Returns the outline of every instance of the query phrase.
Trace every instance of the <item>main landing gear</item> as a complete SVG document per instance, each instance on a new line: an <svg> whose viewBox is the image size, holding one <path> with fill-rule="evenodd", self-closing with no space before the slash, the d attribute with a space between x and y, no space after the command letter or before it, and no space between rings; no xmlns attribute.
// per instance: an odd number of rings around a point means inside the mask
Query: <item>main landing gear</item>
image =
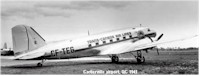
<svg viewBox="0 0 200 76"><path fill-rule="evenodd" d="M142 52L141 51L137 51L137 56L135 56L135 57L137 61L137 63L144 63L145 62L145 58L146 57L142 56Z"/></svg>
<svg viewBox="0 0 200 76"><path fill-rule="evenodd" d="M140 63L138 64L143 63L145 62L145 58L142 54L141 50L139 51L137 51L137 55L135 56L132 52L132 55L134 55L137 61L137 63ZM115 54L111 54L113 55L109 55L111 59L112 63L118 63L119 61L119 57Z"/></svg>
<svg viewBox="0 0 200 76"><path fill-rule="evenodd" d="M118 63L119 61L119 57L115 54L113 54L110 56L113 63Z"/></svg>

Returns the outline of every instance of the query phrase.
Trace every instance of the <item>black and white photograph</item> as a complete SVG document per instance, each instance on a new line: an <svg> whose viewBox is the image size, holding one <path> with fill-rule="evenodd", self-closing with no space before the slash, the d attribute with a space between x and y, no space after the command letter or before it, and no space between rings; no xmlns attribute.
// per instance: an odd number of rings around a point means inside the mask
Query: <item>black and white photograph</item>
<svg viewBox="0 0 200 76"><path fill-rule="evenodd" d="M199 0L1 0L1 47L0 45L1 53L1 75L198 75L199 73Z"/></svg>

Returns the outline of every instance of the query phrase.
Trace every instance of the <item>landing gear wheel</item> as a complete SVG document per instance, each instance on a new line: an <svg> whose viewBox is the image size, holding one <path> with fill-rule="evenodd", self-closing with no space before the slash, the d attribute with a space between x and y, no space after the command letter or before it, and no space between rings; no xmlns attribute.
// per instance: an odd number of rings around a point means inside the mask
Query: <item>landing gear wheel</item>
<svg viewBox="0 0 200 76"><path fill-rule="evenodd" d="M42 67L44 62L47 60L43 57L41 62L37 63L38 68L39 67Z"/></svg>
<svg viewBox="0 0 200 76"><path fill-rule="evenodd" d="M146 57L142 56L142 52L141 51L137 51L137 56L136 57L137 63L140 63L138 64L143 63L145 62L145 58Z"/></svg>
<svg viewBox="0 0 200 76"><path fill-rule="evenodd" d="M119 57L116 55L112 55L111 58L112 62L115 63L119 62Z"/></svg>
<svg viewBox="0 0 200 76"><path fill-rule="evenodd" d="M145 57L143 56L144 57L139 57L135 58L137 59L137 63L144 63L145 61Z"/></svg>
<svg viewBox="0 0 200 76"><path fill-rule="evenodd" d="M42 67L43 64L42 63L38 63L37 65L38 67Z"/></svg>

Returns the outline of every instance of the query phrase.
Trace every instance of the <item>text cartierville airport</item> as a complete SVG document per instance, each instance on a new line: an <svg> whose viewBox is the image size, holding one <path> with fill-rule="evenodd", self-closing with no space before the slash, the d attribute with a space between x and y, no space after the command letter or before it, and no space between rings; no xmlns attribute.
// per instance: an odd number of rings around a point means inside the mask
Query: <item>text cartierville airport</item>
<svg viewBox="0 0 200 76"><path fill-rule="evenodd" d="M38 2L31 1L26 4L26 2L16 1L11 2L3 1L2 22L2 43L3 45L1 49L1 75L14 74L73 74L96 75L117 75L160 74L191 74L198 75L198 61L199 47L196 47L198 40L194 40L199 37L197 30L198 20L196 23L196 14L192 8L196 8L195 2L189 1L187 2L177 1L181 3L168 1L164 2L154 1L94 1L44 1L48 3L38 1ZM174 44L178 43L178 45ZM172 12L165 12L170 11Z"/></svg>

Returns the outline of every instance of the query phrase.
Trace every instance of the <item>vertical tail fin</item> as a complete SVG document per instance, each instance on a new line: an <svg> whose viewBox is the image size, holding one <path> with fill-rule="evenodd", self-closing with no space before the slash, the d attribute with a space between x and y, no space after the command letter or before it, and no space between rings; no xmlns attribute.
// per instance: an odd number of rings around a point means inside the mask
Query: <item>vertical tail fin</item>
<svg viewBox="0 0 200 76"><path fill-rule="evenodd" d="M25 53L38 48L44 46L46 44L44 39L31 27L24 25L18 25L12 28L12 30L13 47L13 50L15 54L15 56L20 54Z"/></svg>

